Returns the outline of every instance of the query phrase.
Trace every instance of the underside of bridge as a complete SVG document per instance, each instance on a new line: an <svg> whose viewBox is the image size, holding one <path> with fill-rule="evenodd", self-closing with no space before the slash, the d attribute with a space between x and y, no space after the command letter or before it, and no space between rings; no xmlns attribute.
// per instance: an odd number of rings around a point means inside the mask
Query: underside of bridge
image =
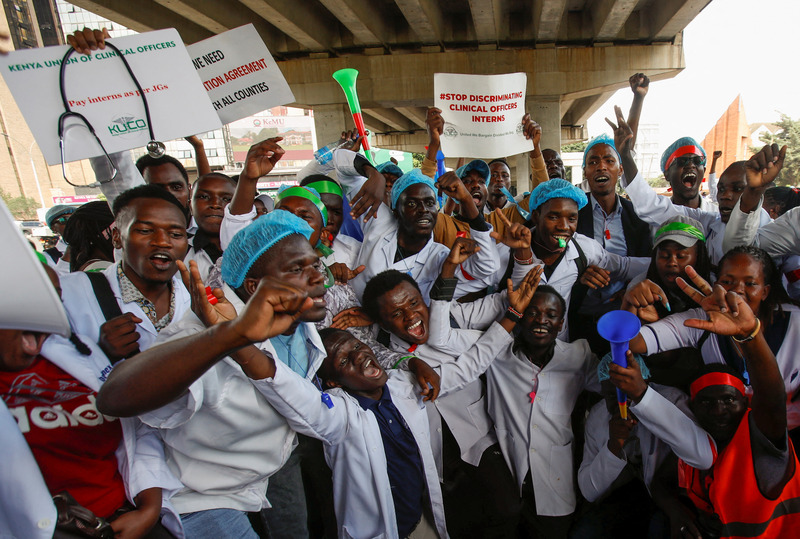
<svg viewBox="0 0 800 539"><path fill-rule="evenodd" d="M252 22L277 61L294 93L297 106L314 108L319 142L333 140L351 120L342 91L330 76L337 69L349 67L359 70L357 89L367 127L377 135L377 147L420 152L427 141L424 127L425 107L433 105L433 74L437 72L484 74L523 72L528 74L526 105L533 118L543 126L543 146L557 148L563 143L586 139L585 121L618 89L626 86L630 74L644 71L653 81L673 77L684 67L682 30L712 0L136 0L70 0L77 5L140 32L174 26L188 44Z"/></svg>

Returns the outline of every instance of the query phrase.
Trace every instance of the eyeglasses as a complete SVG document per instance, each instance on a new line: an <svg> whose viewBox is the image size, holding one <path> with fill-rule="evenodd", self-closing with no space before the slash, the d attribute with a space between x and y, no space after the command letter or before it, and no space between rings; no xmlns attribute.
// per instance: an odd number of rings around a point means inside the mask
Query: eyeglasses
<svg viewBox="0 0 800 539"><path fill-rule="evenodd" d="M681 156L676 158L674 162L676 163L678 168L683 168L687 163L691 161L697 167L706 166L706 158L702 156L693 155L695 156Z"/></svg>
<svg viewBox="0 0 800 539"><path fill-rule="evenodd" d="M69 217L64 216L60 216L62 217L59 217L54 220L54 224L65 224L68 220Z"/></svg>

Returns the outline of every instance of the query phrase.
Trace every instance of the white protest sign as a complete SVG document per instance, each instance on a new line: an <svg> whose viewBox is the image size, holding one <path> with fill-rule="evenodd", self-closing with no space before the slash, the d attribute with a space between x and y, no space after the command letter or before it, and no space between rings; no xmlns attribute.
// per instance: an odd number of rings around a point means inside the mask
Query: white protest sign
<svg viewBox="0 0 800 539"><path fill-rule="evenodd" d="M441 149L446 157L467 157L496 158L513 155L534 149L532 142L523 138L522 119L525 113L525 94L527 77L525 73L516 73L496 75L476 75L436 73L434 77L435 107L441 109L445 124L441 139Z"/></svg>
<svg viewBox="0 0 800 539"><path fill-rule="evenodd" d="M260 36L252 24L247 24L188 46L188 50L195 68L203 81L203 85L222 123L226 124L270 108L294 102L295 98L289 86Z"/></svg>
<svg viewBox="0 0 800 539"><path fill-rule="evenodd" d="M168 140L213 130L222 127L177 31L171 28L108 40L121 51L146 95L156 140ZM123 63L109 47L86 55L75 53L69 58L65 74L65 93L70 109L86 117L108 153L146 146L150 139L142 98ZM59 90L60 63L69 45L15 51L0 57L0 70L48 163L53 165L61 162L58 132L58 118L65 110ZM70 127L65 160L70 161L101 155L102 150L85 130ZM71 119L68 125L79 125Z"/></svg>
<svg viewBox="0 0 800 539"><path fill-rule="evenodd" d="M0 201L0 245L5 261L0 267L0 280L6 285L0 301L0 328L25 330L59 334L66 337L70 335L70 325L62 303L42 264L16 224L4 202Z"/></svg>

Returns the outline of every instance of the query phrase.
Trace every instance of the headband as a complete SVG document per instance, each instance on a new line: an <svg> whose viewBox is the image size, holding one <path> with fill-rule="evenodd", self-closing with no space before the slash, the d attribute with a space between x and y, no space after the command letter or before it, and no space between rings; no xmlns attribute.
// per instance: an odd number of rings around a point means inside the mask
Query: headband
<svg viewBox="0 0 800 539"><path fill-rule="evenodd" d="M710 372L696 379L690 386L690 399L694 399L699 392L704 389L711 386L722 385L732 386L745 397L745 388L743 382L738 378L730 374L722 372Z"/></svg>
<svg viewBox="0 0 800 539"><path fill-rule="evenodd" d="M672 163L676 158L689 154L693 154L705 157L705 153L703 149L695 145L686 145L678 148L670 154L665 163L664 172L669 169Z"/></svg>
<svg viewBox="0 0 800 539"><path fill-rule="evenodd" d="M654 236L657 238L663 234L672 231L679 231L684 232L704 242L706 241L704 234L694 226L690 224L679 222L673 222L659 228Z"/></svg>
<svg viewBox="0 0 800 539"><path fill-rule="evenodd" d="M327 226L328 218L328 213L326 208L319 198L312 192L305 187L293 186L279 192L277 196L278 201L281 201L289 197L299 197L308 200L314 204L321 214L323 222L323 226Z"/></svg>
<svg viewBox="0 0 800 539"><path fill-rule="evenodd" d="M340 185L334 181L326 180L320 180L318 181L310 182L304 186L309 187L315 188L317 192L321 194L323 193L332 194L343 198L343 191Z"/></svg>

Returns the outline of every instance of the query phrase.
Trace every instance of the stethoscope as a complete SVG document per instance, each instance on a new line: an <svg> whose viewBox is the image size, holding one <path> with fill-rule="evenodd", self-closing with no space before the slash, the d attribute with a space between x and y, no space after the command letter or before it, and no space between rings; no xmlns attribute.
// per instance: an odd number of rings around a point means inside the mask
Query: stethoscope
<svg viewBox="0 0 800 539"><path fill-rule="evenodd" d="M66 96L65 81L65 73L69 58L76 50L70 47L63 57L60 69L59 84L62 101L65 111L58 118L58 132L61 157L62 174L66 182L75 187L86 187L81 185L76 185L69 181L66 171L64 137L66 120L72 118L80 120L92 135L102 150L111 165L112 171L111 177L106 180L98 180L100 184L110 182L117 176L118 171L90 122L81 114L71 110ZM126 59L117 47L106 40L106 46L112 49L123 63L129 75L136 87L143 103L150 140L145 147L150 157L159 158L166 153L165 145L161 142L155 140L149 108L146 96L143 90Z"/></svg>

